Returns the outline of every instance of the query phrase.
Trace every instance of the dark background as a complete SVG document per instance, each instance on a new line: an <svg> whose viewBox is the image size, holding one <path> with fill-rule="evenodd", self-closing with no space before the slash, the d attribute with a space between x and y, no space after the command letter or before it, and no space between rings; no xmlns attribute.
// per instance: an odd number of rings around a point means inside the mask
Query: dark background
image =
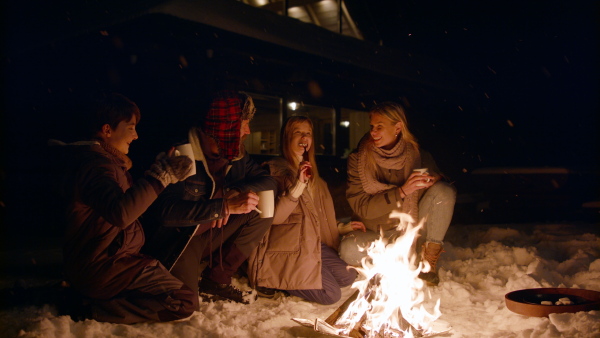
<svg viewBox="0 0 600 338"><path fill-rule="evenodd" d="M582 216L581 203L598 200L598 26L598 2L550 0L542 3L535 1L348 1L347 5L368 42L414 55L434 59L455 75L458 84L444 83L434 87L373 73L357 67L243 37L222 30L151 15L91 31L60 35L43 43L29 39L44 33L47 18L69 17L69 5L99 7L115 1L5 2L4 7L2 145L2 230L28 234L55 233L53 201L47 195L45 144L50 137L74 142L80 115L76 103L88 90L105 89L117 90L136 101L141 109L140 139L132 144L133 176L140 175L160 150L187 127L187 122L212 90L225 87L284 96L303 96L307 103L364 109L379 100L400 100L409 104L409 121L422 146L431 151L460 192L455 222L541 220L559 220ZM476 170L491 167L564 167L569 174L551 175L472 175ZM338 158L323 158L319 168L330 169L330 184L343 184L343 173L332 170L344 166ZM306 94L306 82L317 81L325 94L317 98ZM25 22L34 22L27 34L13 28ZM586 216L598 221L598 209L586 209Z"/></svg>

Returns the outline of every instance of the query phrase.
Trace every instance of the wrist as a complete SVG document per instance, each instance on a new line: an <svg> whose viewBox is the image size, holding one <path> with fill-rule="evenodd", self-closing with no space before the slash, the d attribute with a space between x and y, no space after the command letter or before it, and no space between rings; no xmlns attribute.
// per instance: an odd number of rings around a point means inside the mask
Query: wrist
<svg viewBox="0 0 600 338"><path fill-rule="evenodd" d="M403 187L399 187L400 195L400 196L402 199L406 198L407 194L406 193L402 188Z"/></svg>

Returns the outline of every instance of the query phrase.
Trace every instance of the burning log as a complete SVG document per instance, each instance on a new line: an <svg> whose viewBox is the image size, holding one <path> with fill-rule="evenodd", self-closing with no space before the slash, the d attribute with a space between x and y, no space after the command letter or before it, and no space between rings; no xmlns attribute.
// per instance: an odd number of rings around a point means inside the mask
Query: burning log
<svg viewBox="0 0 600 338"><path fill-rule="evenodd" d="M376 289L379 285L382 277L380 274L376 274L369 280L367 289L362 297L369 306L367 307L363 307L364 311L347 314L348 308L356 301L360 294L360 290L356 291L324 321L331 326L339 328L350 337L357 338L362 338L367 335L367 331L363 326L367 317L368 310L373 307L371 304L373 300L377 296ZM403 318L399 309L398 310L398 317L400 321L399 325L403 331L410 331L417 336L419 331ZM354 324L349 331L348 328L350 324ZM357 319L360 314L360 319Z"/></svg>

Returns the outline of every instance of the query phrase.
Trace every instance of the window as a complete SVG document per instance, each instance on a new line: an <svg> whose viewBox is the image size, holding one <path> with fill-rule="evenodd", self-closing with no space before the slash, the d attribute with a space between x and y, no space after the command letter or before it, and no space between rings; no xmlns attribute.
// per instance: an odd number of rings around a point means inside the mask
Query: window
<svg viewBox="0 0 600 338"><path fill-rule="evenodd" d="M313 123L313 142L315 149L315 154L320 155L335 155L335 127L334 123L335 119L335 109L331 107L314 106L293 102L288 103L288 116L301 115L309 117Z"/></svg>
<svg viewBox="0 0 600 338"><path fill-rule="evenodd" d="M278 97L260 95L248 93L253 99L256 109L256 113L250 124L251 133L244 142L245 147L249 154L274 155L279 154L279 134L281 126L281 118L283 114L282 105L282 99Z"/></svg>
<svg viewBox="0 0 600 338"><path fill-rule="evenodd" d="M357 147L359 142L366 132L367 133L370 129L370 121L368 113L364 111L360 111L346 108L341 108L340 123L338 131L339 137L338 136L339 144L338 143L339 150L339 154L342 158L346 158L351 151Z"/></svg>

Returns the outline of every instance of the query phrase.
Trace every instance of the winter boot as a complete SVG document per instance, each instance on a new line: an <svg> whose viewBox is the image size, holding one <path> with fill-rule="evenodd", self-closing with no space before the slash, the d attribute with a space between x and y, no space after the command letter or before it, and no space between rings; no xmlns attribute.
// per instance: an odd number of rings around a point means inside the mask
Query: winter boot
<svg viewBox="0 0 600 338"><path fill-rule="evenodd" d="M201 297L211 300L229 300L240 303L248 304L256 300L256 294L247 291L243 291L230 284L221 284L213 281L206 277L203 277L199 284L199 292Z"/></svg>
<svg viewBox="0 0 600 338"><path fill-rule="evenodd" d="M272 299L275 296L276 290L271 288L261 287L260 286L255 288L259 297Z"/></svg>
<svg viewBox="0 0 600 338"><path fill-rule="evenodd" d="M430 271L426 272L421 272L418 277L426 281L429 286L437 286L439 283L439 278L436 267L437 262L442 252L444 252L441 244L432 242L428 242L423 245L422 252L422 259L428 262L430 266Z"/></svg>

